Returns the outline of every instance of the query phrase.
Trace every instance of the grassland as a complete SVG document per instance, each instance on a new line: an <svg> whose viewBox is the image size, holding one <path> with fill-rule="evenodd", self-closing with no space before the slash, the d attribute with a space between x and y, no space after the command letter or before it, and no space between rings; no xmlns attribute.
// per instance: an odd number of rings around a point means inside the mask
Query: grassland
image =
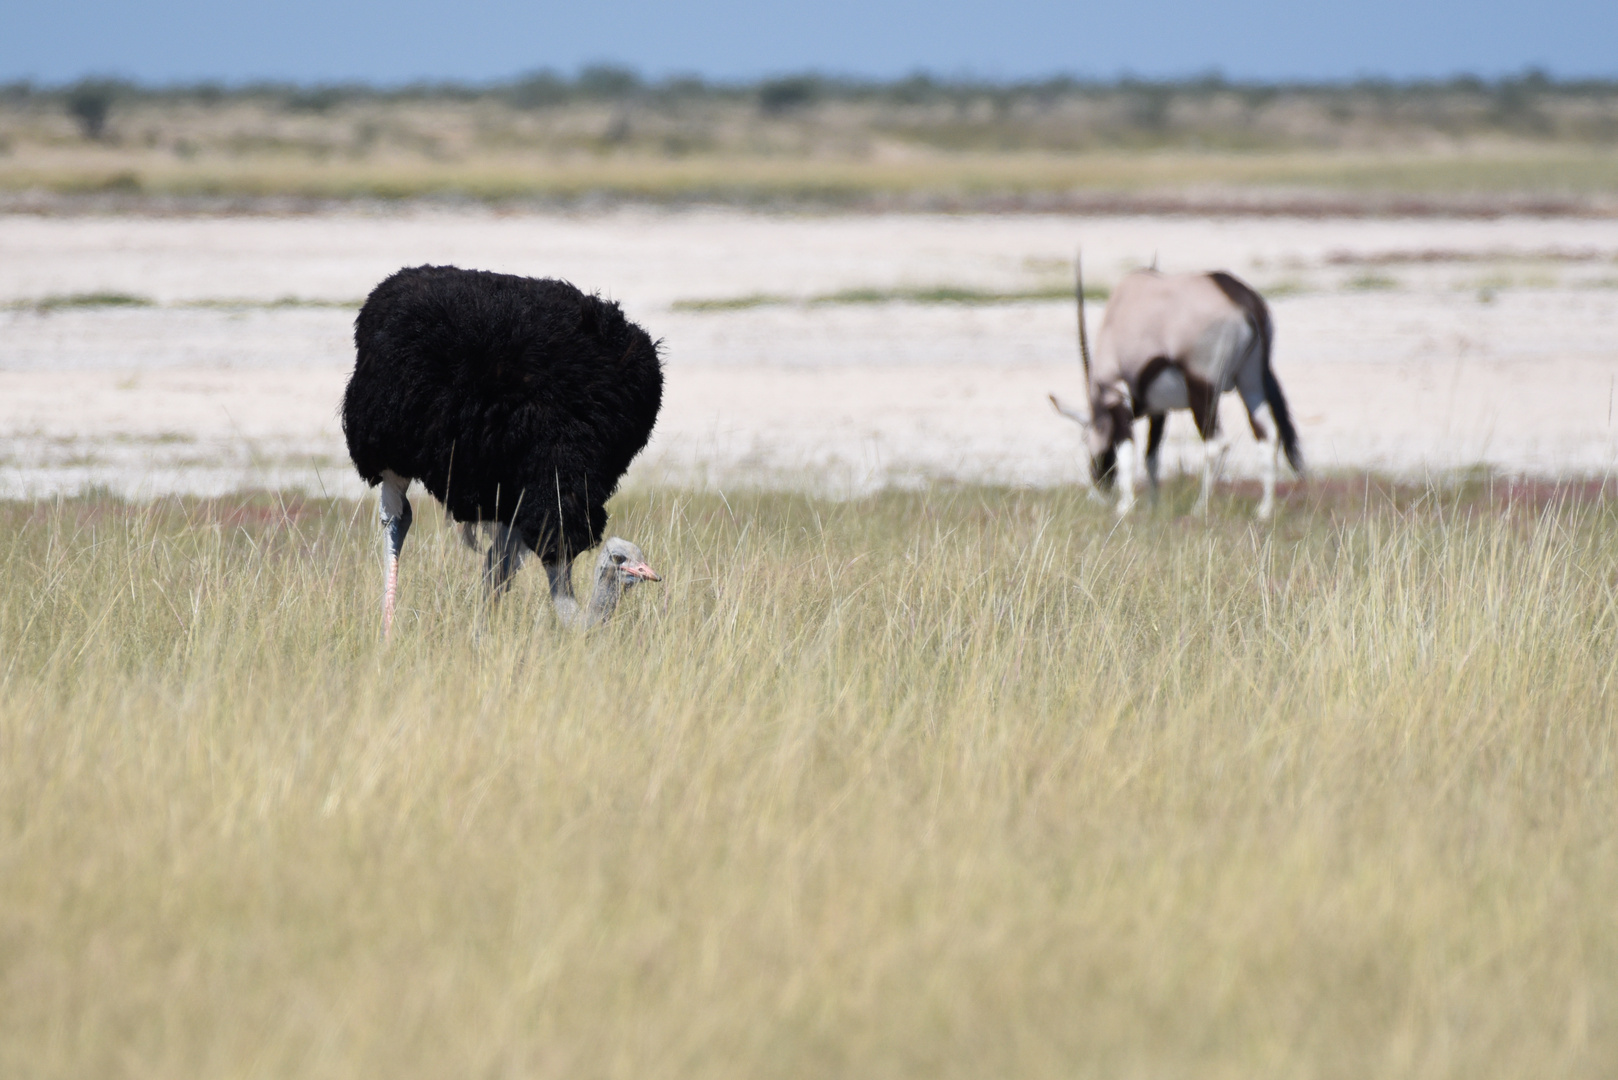
<svg viewBox="0 0 1618 1080"><path fill-rule="evenodd" d="M1209 521L1186 519L1190 487L1122 527L1077 493L943 487L837 504L794 495L625 494L614 502L614 531L638 540L667 581L634 593L603 632L569 637L553 627L532 571L492 615L478 601L474 561L428 511L407 546L401 621L391 646L377 641L378 558L368 505L269 498L129 504L102 497L0 506L0 1068L5 1076L799 1076L1606 1077L1618 1069L1618 516L1605 499L1557 498L1482 481L1431 491L1325 481L1290 495L1273 530L1250 524L1251 498L1222 497Z"/></svg>
<svg viewBox="0 0 1618 1080"><path fill-rule="evenodd" d="M67 198L392 199L426 196L570 203L594 198L775 204L1024 207L1110 205L1352 208L1411 211L1424 206L1611 211L1618 189L1618 83L1558 83L1540 77L1436 84L1239 86L1216 82L1084 84L1070 81L1002 85L924 81L861 85L809 78L732 86L640 82L630 73L586 73L577 80L391 90L360 87L147 88L106 82L54 88L0 85L0 194L43 193Z"/></svg>
<svg viewBox="0 0 1618 1080"><path fill-rule="evenodd" d="M1081 154L920 152L895 158L710 155L674 158L630 153L544 155L486 154L450 163L381 155L334 161L279 154L193 162L145 152L80 151L0 158L0 191L42 191L77 196L238 198L383 199L447 196L485 200L537 199L569 202L596 197L662 202L815 203L841 207L872 200L925 205L1076 207L1172 209L1182 201L1190 208L1294 207L1321 212L1418 210L1429 201L1472 199L1483 209L1522 206L1576 213L1584 201L1618 193L1618 153L1604 149L1522 146L1497 146L1436 153L1423 150L1247 153L1164 151Z"/></svg>

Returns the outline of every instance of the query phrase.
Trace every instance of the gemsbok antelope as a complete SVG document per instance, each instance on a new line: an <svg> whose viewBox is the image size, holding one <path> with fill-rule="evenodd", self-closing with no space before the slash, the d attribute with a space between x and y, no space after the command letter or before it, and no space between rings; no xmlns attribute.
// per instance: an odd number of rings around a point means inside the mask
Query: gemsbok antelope
<svg viewBox="0 0 1618 1080"><path fill-rule="evenodd" d="M1204 513L1229 445L1217 422L1220 394L1237 389L1247 410L1255 437L1265 444L1262 499L1256 513L1261 521L1273 515L1278 456L1283 450L1294 472L1303 475L1303 457L1285 398L1270 366L1273 331L1269 311L1261 295L1227 272L1169 275L1150 269L1128 273L1112 292L1098 334L1093 362L1085 325L1082 266L1076 267L1079 341L1087 381L1088 417L1050 398L1057 411L1085 427L1093 479L1100 490L1120 487L1117 514L1126 515L1135 504L1133 420L1149 418L1145 465L1154 498L1158 487L1158 458L1168 410L1189 409L1204 441L1204 469L1196 512Z"/></svg>

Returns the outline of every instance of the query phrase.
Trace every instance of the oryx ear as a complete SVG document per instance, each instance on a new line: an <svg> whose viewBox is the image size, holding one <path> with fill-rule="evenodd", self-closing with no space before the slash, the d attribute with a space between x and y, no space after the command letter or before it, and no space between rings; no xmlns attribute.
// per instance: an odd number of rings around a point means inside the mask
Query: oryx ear
<svg viewBox="0 0 1618 1080"><path fill-rule="evenodd" d="M1048 398L1055 409L1059 414L1077 423L1082 427L1088 429L1091 425L1091 419L1063 405L1059 399L1053 394L1047 394Z"/></svg>

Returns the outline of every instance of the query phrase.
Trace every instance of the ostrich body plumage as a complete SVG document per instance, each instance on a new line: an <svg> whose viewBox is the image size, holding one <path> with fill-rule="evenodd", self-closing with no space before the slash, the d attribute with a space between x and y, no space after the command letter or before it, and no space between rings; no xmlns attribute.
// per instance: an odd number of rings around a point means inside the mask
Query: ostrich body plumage
<svg viewBox="0 0 1618 1080"><path fill-rule="evenodd" d="M657 344L612 301L584 293L566 282L439 266L400 269L372 290L355 322L356 364L342 401L342 426L355 469L369 485L383 484L382 517L387 530L391 576L411 518L404 490L412 480L422 483L456 521L493 528L544 560L558 601L572 597L557 581L577 554L601 542L607 519L605 503L652 433L661 403L663 379ZM490 552L490 585L497 594L520 560L509 548ZM392 608L385 600L385 626Z"/></svg>
<svg viewBox="0 0 1618 1080"><path fill-rule="evenodd" d="M355 323L356 365L342 402L342 423L349 451L359 475L374 487L386 470L423 484L457 522L499 522L517 532L526 546L543 557L576 554L600 542L607 518L604 506L628 466L649 439L661 404L663 378L656 343L612 302L582 292L566 282L438 266L399 270L372 290Z"/></svg>

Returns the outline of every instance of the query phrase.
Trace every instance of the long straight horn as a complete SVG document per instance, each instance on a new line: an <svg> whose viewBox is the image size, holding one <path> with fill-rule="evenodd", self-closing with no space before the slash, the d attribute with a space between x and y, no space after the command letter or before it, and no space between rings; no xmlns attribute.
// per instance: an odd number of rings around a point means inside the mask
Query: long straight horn
<svg viewBox="0 0 1618 1080"><path fill-rule="evenodd" d="M1076 254L1075 265L1076 283L1075 292L1077 304L1078 328L1078 337L1081 356L1086 376L1087 392L1091 374L1091 361L1087 335L1085 315L1085 301L1082 271L1082 249L1077 249Z"/></svg>

